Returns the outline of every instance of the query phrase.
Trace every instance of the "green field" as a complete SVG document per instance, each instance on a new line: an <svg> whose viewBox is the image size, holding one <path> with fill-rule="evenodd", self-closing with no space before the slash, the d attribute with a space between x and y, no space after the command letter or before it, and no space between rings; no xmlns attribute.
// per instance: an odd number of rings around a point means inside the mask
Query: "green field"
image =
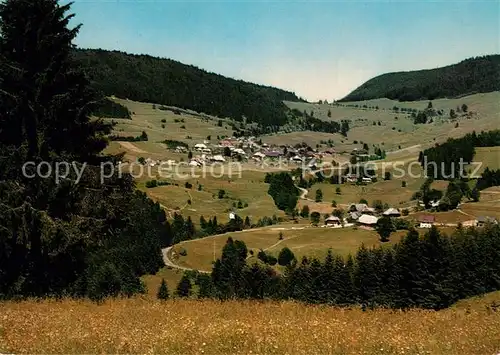
<svg viewBox="0 0 500 355"><path fill-rule="evenodd" d="M482 94L476 94L456 99L441 99L433 100L433 108L444 110L445 114L442 118L436 119L433 123L421 125L415 125L409 115L402 113L397 113L392 110L393 106L408 108L415 108L421 110L427 107L428 101L400 102L387 99L380 99L357 102L349 102L341 104L374 107L379 105L379 110L348 107L339 107L330 105L292 102L285 102L289 107L308 112L314 111L314 116L321 119L338 121L347 119L351 121L351 129L348 133L348 142L362 141L370 145L381 145L388 151L416 145L429 146L437 142L443 142L449 137L460 137L472 131L490 130L498 128L498 103L500 99L500 91ZM450 120L447 116L450 109L454 109L465 103L473 114L472 118L460 117L456 120ZM340 139L331 138L338 144ZM326 115L330 109L331 119ZM380 120L381 126L377 125Z"/></svg>
<svg viewBox="0 0 500 355"><path fill-rule="evenodd" d="M500 147L479 147L475 149L476 153L474 157L474 162L481 163L481 167L477 173L479 174L483 172L487 166L490 170L495 169L500 169ZM473 166L472 169L475 169L475 166Z"/></svg>
<svg viewBox="0 0 500 355"><path fill-rule="evenodd" d="M121 152L126 152L129 157L134 158L141 156L156 159L180 159L179 155L167 150L165 145L159 142L166 140L176 140L184 142L191 146L201 142L211 135L211 140L216 141L217 136L232 136L232 130L228 121L224 120L222 128L218 126L218 118L186 110L182 110L180 115L175 114L173 111L157 109L161 106L157 105L155 110L152 103L143 103L113 98L114 101L127 107L132 114L132 120L120 119L114 119L117 124L114 128L114 134L122 136L139 136L143 130L147 133L149 139L145 142L135 142L123 145L118 142L113 142L107 150L114 153ZM188 158L185 153L184 158Z"/></svg>
<svg viewBox="0 0 500 355"><path fill-rule="evenodd" d="M192 241L183 242L175 246L173 250L173 258L178 265L196 269L210 271L214 260L220 257L222 249L228 237L245 242L249 250L253 250L255 256L261 248L276 256L284 246L289 247L299 259L303 256L324 258L329 248L336 253L344 255L356 252L360 245L364 243L367 247L380 246L378 234L374 231L352 228L341 228L337 229L313 227L307 225L286 224L280 225L209 237ZM385 245L399 241L402 235L407 234L403 231L392 233L391 242ZM179 252L183 249L187 252L187 256L180 256ZM279 240L279 233L283 234L284 240ZM249 260L256 260L254 257Z"/></svg>

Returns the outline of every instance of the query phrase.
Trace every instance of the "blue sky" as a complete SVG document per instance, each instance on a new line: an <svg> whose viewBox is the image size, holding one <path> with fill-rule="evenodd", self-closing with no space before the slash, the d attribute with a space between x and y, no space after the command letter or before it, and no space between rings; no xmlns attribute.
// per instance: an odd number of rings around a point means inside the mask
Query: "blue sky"
<svg viewBox="0 0 500 355"><path fill-rule="evenodd" d="M135 53L143 53L173 59L231 77L290 90L309 100L340 98L373 76L387 72L431 68L447 65L477 55L500 53L500 1L283 1L243 1L93 0L75 0L72 9L76 14L73 24L80 23L84 24L75 43L80 47L114 49Z"/></svg>

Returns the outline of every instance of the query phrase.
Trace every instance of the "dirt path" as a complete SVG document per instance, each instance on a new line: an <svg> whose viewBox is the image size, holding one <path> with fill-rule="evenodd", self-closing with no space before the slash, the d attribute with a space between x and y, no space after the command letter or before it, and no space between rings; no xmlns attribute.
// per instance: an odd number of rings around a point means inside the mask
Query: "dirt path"
<svg viewBox="0 0 500 355"><path fill-rule="evenodd" d="M140 154L147 154L147 152L141 149L134 145L130 142L120 142L122 141L118 142L122 147L135 153Z"/></svg>
<svg viewBox="0 0 500 355"><path fill-rule="evenodd" d="M180 266L176 264L170 259L169 255L173 247L173 246L161 250L163 251L162 252L163 260L166 266L169 267L185 271L197 271L201 273L204 273L209 274L210 272L202 270L198 270L181 266Z"/></svg>
<svg viewBox="0 0 500 355"><path fill-rule="evenodd" d="M301 192L300 199L309 201L313 201L305 196L309 195L307 194L310 192L306 189L302 188L298 186L296 186Z"/></svg>

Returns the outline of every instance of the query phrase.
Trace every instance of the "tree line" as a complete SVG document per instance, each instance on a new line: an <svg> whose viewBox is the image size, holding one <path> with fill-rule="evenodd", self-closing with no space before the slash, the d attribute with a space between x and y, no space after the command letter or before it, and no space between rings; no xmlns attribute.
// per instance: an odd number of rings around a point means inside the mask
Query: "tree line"
<svg viewBox="0 0 500 355"><path fill-rule="evenodd" d="M279 271L261 263L247 264L248 251L244 242L228 238L221 257L215 262L211 276L205 275L198 277L195 273L191 276L200 287L199 298L210 297L224 300L236 298L253 299L291 299L303 302L341 306L360 306L364 308L382 307L404 309L417 307L439 310L450 306L460 299L500 290L500 226L489 225L482 229L466 229L459 227L451 236L443 235L435 226L422 237L413 229L398 243L389 247L368 248L362 245L354 256L346 257L329 252L324 260L304 257L299 261L295 259L290 260L290 253L283 253L285 267Z"/></svg>
<svg viewBox="0 0 500 355"><path fill-rule="evenodd" d="M451 179L456 179L464 173L460 169L460 158L465 163L469 163L473 161L476 147L487 147L500 146L500 130L494 130L478 133L474 132L467 134L461 138L449 138L444 144L436 144L436 146L425 150L419 154L419 161L429 177L446 180Z"/></svg>

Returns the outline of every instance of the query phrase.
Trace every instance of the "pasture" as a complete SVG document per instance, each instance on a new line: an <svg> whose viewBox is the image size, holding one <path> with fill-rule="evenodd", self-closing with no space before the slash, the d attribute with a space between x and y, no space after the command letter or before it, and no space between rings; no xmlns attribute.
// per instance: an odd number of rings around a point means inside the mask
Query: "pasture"
<svg viewBox="0 0 500 355"><path fill-rule="evenodd" d="M315 117L323 119L336 121L345 120L351 120L351 129L348 133L348 140L341 139L348 142L361 141L371 146L378 145L387 151L418 145L428 147L437 142L442 142L450 137L457 138L473 131L498 129L498 103L500 99L500 91L491 93L477 94L454 99L437 99L432 101L434 109L444 111L444 115L434 119L432 123L415 125L407 113L393 111L393 107L418 109L423 111L427 106L429 101L402 102L386 99L379 99L357 102L350 102L340 103L344 105L358 105L358 107L345 107L326 104L320 104L285 102L290 108L295 108L301 111L313 112ZM467 104L469 112L473 112L471 118L459 115L458 119L452 120L448 117L450 109L455 109L463 104ZM379 107L379 110L363 108L364 104L368 107ZM331 117L327 115L330 109Z"/></svg>

